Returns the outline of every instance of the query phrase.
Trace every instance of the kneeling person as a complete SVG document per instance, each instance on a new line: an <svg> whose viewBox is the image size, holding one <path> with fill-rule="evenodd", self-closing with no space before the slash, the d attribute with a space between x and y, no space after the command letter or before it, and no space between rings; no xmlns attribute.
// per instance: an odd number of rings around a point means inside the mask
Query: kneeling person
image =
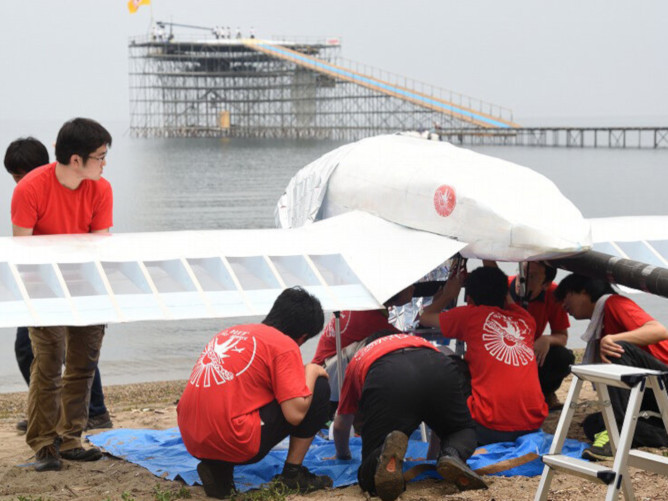
<svg viewBox="0 0 668 501"><path fill-rule="evenodd" d="M362 436L362 463L358 471L359 485L363 490L380 496L383 501L392 501L405 490L402 466L409 436L423 421L441 438L441 449L437 469L445 479L455 483L461 490L486 488L486 483L465 464L476 448L476 438L473 421L466 404L461 373L451 359L440 352L427 341L419 337L401 334L394 334L378 339L356 353L346 369L337 415L334 424L334 437L338 458L350 458L348 442L352 423L358 407L363 416Z"/></svg>
<svg viewBox="0 0 668 501"><path fill-rule="evenodd" d="M457 285L464 276L453 277L446 286L442 294L435 296L432 304L426 307L420 317L420 322L424 325L441 328L444 337L466 341L467 348L462 369L470 371L468 406L475 422L478 445L508 441L515 441L518 437L538 430L549 412L540 385L533 346L535 322L527 311L513 303L507 304L508 282L507 276L498 268L482 267L473 271L465 278L466 304L441 313L442 308L458 293Z"/></svg>
<svg viewBox="0 0 668 501"><path fill-rule="evenodd" d="M184 443L189 453L201 461L197 468L207 495L221 499L229 496L234 488L233 475L234 465L259 462L276 444L290 435L289 449L283 471L276 479L290 488L305 492L332 486L330 477L313 475L301 463L317 431L322 428L328 417L329 388L324 369L314 364L303 365L299 346L319 332L323 326L324 316L319 300L300 288L292 288L282 292L261 324L239 325L220 332L207 345L197 362L177 407L178 423Z"/></svg>

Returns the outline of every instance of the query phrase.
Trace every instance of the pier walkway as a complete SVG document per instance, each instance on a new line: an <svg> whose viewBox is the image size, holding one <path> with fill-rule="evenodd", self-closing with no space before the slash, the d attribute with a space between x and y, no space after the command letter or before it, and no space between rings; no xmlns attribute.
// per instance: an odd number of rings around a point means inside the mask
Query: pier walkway
<svg viewBox="0 0 668 501"><path fill-rule="evenodd" d="M668 148L668 127L523 127L510 129L506 128L468 129L453 128L449 129L436 128L435 132L444 140L457 144L480 145L505 145L545 147L596 148L634 148L647 149Z"/></svg>
<svg viewBox="0 0 668 501"><path fill-rule="evenodd" d="M247 39L242 42L248 47L273 57L288 61L299 66L335 79L356 84L376 92L403 100L424 108L450 115L466 123L479 127L486 128L490 127L502 129L518 127L518 125L502 117L477 111L412 89L387 82L331 63L325 60L293 50L283 45L273 44L267 41L252 39Z"/></svg>

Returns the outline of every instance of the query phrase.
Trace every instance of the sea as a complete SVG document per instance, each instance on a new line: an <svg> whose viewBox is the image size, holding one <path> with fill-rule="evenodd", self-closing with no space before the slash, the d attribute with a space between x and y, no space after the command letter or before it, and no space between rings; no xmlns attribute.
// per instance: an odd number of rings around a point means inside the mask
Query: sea
<svg viewBox="0 0 668 501"><path fill-rule="evenodd" d="M312 140L171 138L139 139L130 136L127 122L101 122L112 132L113 140L104 174L114 189L114 232L168 231L173 230L263 228L274 227L274 206L291 177L302 167L343 143L331 141ZM481 153L502 158L531 168L550 178L580 209L585 217L668 214L668 150L520 147L512 146L488 147L471 148ZM99 365L104 385L186 379L205 344L221 329L243 322L257 322L259 318L234 318L162 322L144 322L109 325L104 341ZM53 146L61 121L0 121L0 152L3 156L8 143L20 136L33 135L46 144L53 159ZM0 393L23 391L27 388L20 375L14 356L15 329L0 329ZM0 222L0 236L11 236L10 201L14 185L10 175L0 175ZM668 299L640 293L632 297L655 318L668 326ZM571 320L569 347L584 347L581 337L587 322ZM309 361L315 349L315 339L302 346L304 360ZM526 211L540 211L541 207L526 206ZM503 266L505 271L513 273L514 267ZM509 191L508 198L519 196ZM472 261L469 269L479 264Z"/></svg>

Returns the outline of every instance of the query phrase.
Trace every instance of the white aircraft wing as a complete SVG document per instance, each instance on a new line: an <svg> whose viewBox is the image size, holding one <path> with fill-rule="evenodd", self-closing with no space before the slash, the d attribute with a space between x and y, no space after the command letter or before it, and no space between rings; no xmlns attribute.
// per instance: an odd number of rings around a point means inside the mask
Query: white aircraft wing
<svg viewBox="0 0 668 501"><path fill-rule="evenodd" d="M79 325L165 319L212 318L266 314L277 296L286 286L301 285L319 298L327 310L356 310L377 308L393 295L420 278L462 249L467 244L434 234L410 229L362 212L357 211L295 229L193 231L102 235L98 234L18 237L0 238L0 327L59 325Z"/></svg>
<svg viewBox="0 0 668 501"><path fill-rule="evenodd" d="M592 232L593 249L600 252L623 258L637 261L659 267L668 268L668 216L630 216L626 217L593 218L589 220L591 224Z"/></svg>

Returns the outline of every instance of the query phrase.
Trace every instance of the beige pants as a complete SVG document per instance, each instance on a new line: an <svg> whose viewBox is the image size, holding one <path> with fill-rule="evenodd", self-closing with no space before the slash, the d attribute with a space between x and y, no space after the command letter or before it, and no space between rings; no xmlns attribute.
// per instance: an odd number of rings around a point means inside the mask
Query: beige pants
<svg viewBox="0 0 668 501"><path fill-rule="evenodd" d="M28 401L28 426L26 440L29 446L36 451L53 443L56 438L61 437L61 451L81 447L81 435L87 422L91 387L105 329L104 325L78 327L66 326L42 327L30 327L29 332L34 358L32 363ZM61 375L64 361L65 365L65 373Z"/></svg>

